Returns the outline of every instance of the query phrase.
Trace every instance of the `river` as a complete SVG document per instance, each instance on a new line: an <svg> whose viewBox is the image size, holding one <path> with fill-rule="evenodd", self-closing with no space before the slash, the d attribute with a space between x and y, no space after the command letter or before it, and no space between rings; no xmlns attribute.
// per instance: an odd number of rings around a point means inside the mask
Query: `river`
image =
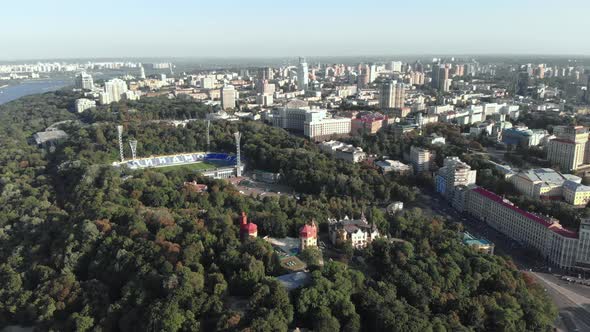
<svg viewBox="0 0 590 332"><path fill-rule="evenodd" d="M58 90L69 85L73 85L73 81L60 79L42 79L40 80L32 80L24 81L17 85L13 85L1 88L0 89L0 105L27 95L38 94ZM0 82L0 87L4 85L4 83Z"/></svg>

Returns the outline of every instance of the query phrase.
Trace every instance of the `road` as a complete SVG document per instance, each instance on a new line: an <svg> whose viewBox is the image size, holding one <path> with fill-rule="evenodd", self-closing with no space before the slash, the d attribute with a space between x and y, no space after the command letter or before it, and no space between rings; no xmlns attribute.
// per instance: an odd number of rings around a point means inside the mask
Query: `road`
<svg viewBox="0 0 590 332"><path fill-rule="evenodd" d="M563 323L564 327L567 331L590 331L590 298L578 294L560 285L554 281L554 276L545 274L533 272L532 275L546 288L548 293L558 307L560 318Z"/></svg>
<svg viewBox="0 0 590 332"><path fill-rule="evenodd" d="M460 221L464 226L465 230L477 237L483 237L495 243L495 253L510 257L521 271L530 273L546 288L549 295L558 308L559 316L555 326L560 330L568 332L583 331L590 331L590 287L578 284L573 284L562 280L550 273L544 273L539 271L545 271L546 267L542 259L531 257L531 252L523 248L519 244L480 221L470 216L462 214L451 207L449 203L433 191L427 188L421 188L421 195L411 207L420 207L426 213L441 215L450 220Z"/></svg>

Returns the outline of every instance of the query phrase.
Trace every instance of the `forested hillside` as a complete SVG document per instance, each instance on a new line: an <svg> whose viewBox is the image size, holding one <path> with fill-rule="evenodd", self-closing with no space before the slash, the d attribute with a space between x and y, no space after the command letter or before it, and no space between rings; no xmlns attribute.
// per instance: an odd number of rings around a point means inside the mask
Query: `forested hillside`
<svg viewBox="0 0 590 332"><path fill-rule="evenodd" d="M387 216L374 206L392 200L413 201L418 190L406 179L380 175L372 166L350 164L330 158L306 140L256 122L213 125L211 151L235 151L231 134L238 130L243 133L242 150L248 166L282 173L286 183L302 194L299 200L289 196L257 198L244 196L224 181L201 178L187 169L122 171L109 165L118 157L116 125L125 125L125 138L137 138L139 156L204 150L204 122L195 121L182 128L149 120L203 118L209 109L192 101L181 99L149 98L129 104L122 103L77 115L68 111L77 95L65 91L27 97L0 107L0 327L11 325L34 326L41 330L80 331L285 331L297 327L326 331L549 331L557 312L543 290L502 257L483 255L460 243L461 224L423 215L420 210L409 210L396 217ZM313 266L311 285L289 293L273 278L283 273L273 250L260 236L296 236L299 227L314 217L323 232L328 217L349 215L358 217L363 209L384 234L404 241L379 240L356 254L363 258L355 263L328 261L323 267ZM59 121L79 119L62 127L71 136L51 154L27 143L31 134ZM239 241L237 217L244 210L258 226L259 238ZM185 189L182 183L196 179L210 187L206 194ZM392 149L384 144L379 151Z"/></svg>

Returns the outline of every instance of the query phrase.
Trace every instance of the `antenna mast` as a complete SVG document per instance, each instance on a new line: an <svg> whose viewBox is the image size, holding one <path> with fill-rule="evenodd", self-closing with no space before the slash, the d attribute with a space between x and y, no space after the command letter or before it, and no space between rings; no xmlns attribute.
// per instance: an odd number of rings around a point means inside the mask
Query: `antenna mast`
<svg viewBox="0 0 590 332"><path fill-rule="evenodd" d="M120 157L122 163L124 160L124 152L122 136L123 131L123 127L122 125L118 125L117 127L118 135L119 146L120 152Z"/></svg>

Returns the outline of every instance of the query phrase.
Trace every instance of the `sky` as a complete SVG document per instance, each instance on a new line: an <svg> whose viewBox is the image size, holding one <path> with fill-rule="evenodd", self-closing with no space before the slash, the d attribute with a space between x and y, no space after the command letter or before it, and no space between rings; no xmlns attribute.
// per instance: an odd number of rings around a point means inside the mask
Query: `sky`
<svg viewBox="0 0 590 332"><path fill-rule="evenodd" d="M298 0L294 1L246 0L109 0L95 1L73 0L2 0L0 7L0 60L71 58L206 57L228 57L332 56L448 54L511 54L590 55L590 22L587 18L590 8L589 0L389 0L338 1L328 0Z"/></svg>

